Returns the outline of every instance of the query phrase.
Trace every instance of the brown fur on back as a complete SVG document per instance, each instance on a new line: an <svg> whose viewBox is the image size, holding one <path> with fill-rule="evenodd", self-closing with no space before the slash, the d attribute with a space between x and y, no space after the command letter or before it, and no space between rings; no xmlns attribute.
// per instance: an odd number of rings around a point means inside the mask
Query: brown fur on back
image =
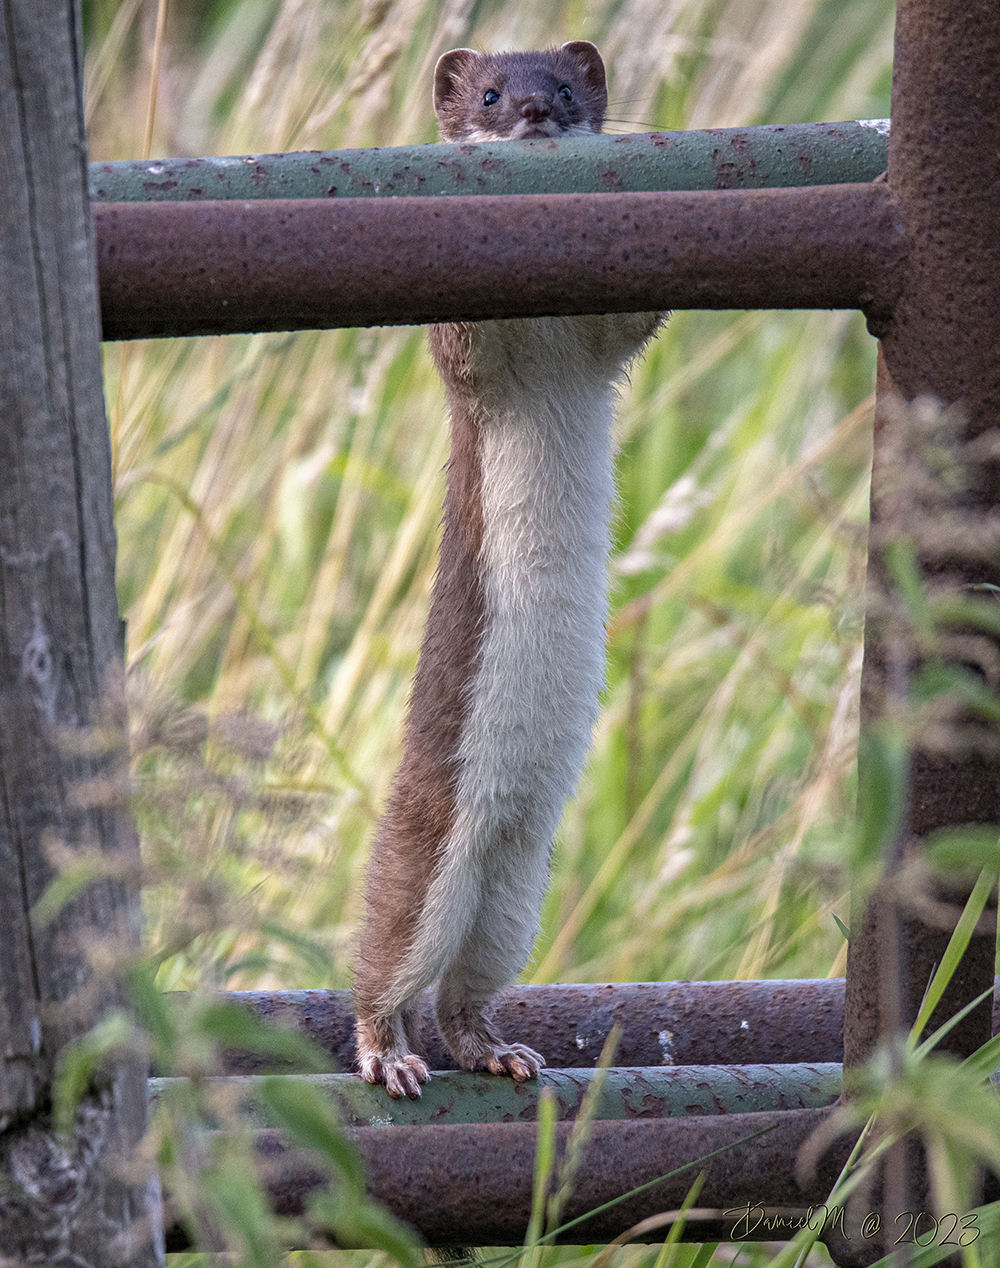
<svg viewBox="0 0 1000 1268"><path fill-rule="evenodd" d="M478 559L483 538L477 429L473 419L452 399L452 449L448 471L441 556L410 702L404 756L373 846L366 896L367 916L363 930L354 986L360 1012L372 1013L393 969L401 963L411 943L425 895L451 828L459 769L456 756L482 631L483 601ZM462 361L462 326L430 327L434 357L457 367ZM394 879L391 885L381 881L387 875Z"/></svg>

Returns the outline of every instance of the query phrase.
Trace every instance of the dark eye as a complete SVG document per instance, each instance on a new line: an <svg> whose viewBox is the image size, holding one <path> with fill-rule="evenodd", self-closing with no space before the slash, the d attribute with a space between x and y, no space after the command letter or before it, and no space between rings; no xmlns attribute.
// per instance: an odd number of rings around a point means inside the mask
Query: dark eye
<svg viewBox="0 0 1000 1268"><path fill-rule="evenodd" d="M564 100L568 102L573 100L573 93L571 87L567 84L562 84L558 90L558 95Z"/></svg>
<svg viewBox="0 0 1000 1268"><path fill-rule="evenodd" d="M500 98L500 94L496 91L492 89L488 89L484 94L482 102L483 107L489 107L496 103Z"/></svg>

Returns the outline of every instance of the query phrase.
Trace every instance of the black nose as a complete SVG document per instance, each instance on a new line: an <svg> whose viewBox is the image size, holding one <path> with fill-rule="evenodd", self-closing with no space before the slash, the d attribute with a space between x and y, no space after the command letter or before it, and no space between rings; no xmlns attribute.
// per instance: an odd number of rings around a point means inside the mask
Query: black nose
<svg viewBox="0 0 1000 1268"><path fill-rule="evenodd" d="M532 123L537 123L549 116L551 112L550 104L540 100L530 100L523 104L520 111L521 116Z"/></svg>

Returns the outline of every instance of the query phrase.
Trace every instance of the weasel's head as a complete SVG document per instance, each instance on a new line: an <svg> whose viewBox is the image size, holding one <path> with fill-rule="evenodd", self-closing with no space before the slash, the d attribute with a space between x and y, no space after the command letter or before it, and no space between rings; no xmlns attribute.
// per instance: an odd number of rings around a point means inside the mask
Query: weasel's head
<svg viewBox="0 0 1000 1268"><path fill-rule="evenodd" d="M463 47L446 53L436 62L433 100L443 141L488 141L594 133L601 132L607 101L605 70L600 53L590 41L574 41L547 51L482 54Z"/></svg>

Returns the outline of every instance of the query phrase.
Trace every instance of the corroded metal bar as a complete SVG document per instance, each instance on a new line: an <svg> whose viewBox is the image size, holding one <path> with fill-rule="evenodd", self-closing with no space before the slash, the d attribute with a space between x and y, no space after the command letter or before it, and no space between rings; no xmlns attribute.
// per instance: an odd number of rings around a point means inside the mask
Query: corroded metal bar
<svg viewBox="0 0 1000 1268"><path fill-rule="evenodd" d="M803 1143L830 1117L827 1109L806 1109L787 1112L595 1123L563 1220L568 1222L647 1182L759 1132L764 1133L569 1229L562 1240L570 1244L605 1243L649 1215L679 1208L702 1164L706 1172L697 1207L732 1212L727 1218L690 1220L684 1232L685 1240L748 1240L787 1237L798 1222L812 1215L815 1223L823 1221L822 1206L854 1141L842 1136L824 1155L804 1189L795 1181L796 1158ZM519 1245L523 1240L530 1212L536 1136L535 1124L514 1123L353 1129L349 1132L367 1164L371 1193L433 1246ZM262 1131L256 1139L273 1207L281 1215L300 1215L310 1193L326 1182L313 1157L288 1148L276 1131ZM169 1234L167 1250L181 1250L187 1245L183 1229L175 1223ZM570 1124L558 1124L557 1139L560 1152L565 1150ZM663 1229L650 1234L648 1240L663 1241ZM770 1224L765 1221L762 1202L772 1211Z"/></svg>
<svg viewBox="0 0 1000 1268"><path fill-rule="evenodd" d="M644 191L781 187L870 181L886 168L888 120L873 120L560 138L473 144L445 144L333 151L92 163L90 169L91 198L96 202L301 198Z"/></svg>
<svg viewBox="0 0 1000 1268"><path fill-rule="evenodd" d="M986 544L1000 508L1000 453L994 440L1000 411L1000 147L1000 91L1000 9L995 0L898 0L892 102L893 125L887 180L907 245L897 305L881 334L876 412L862 721L869 728L888 716L908 730L907 784L898 822L883 843L886 877L862 910L855 894L846 991L845 1065L858 1065L911 1027L936 964L940 963L967 889L946 890L928 878L918 899L900 882L906 868L912 877L925 840L939 829L966 824L988 825L992 833L1000 832L1000 765L994 722L929 703L913 685L927 641L913 636L890 581L890 543L908 543L929 586L958 595L1000 584L1000 559ZM887 1215L885 1242L864 1251L847 1243L833 1246L834 1261L846 1268L858 1268L895 1249L890 1219L900 1211L928 1209L927 1159L917 1141L905 1141L890 1151L874 1193ZM994 971L995 934L984 919L928 1024L932 1031L988 987ZM956 622L942 633L940 653L996 691L997 639ZM991 1008L987 1000L946 1036L941 1048L966 1057L990 1037ZM905 405L927 394L950 408L946 430L933 434L914 425L918 412ZM939 456L949 452L955 467L944 475ZM925 725L929 707L940 721L934 728ZM860 784L868 787L862 747Z"/></svg>
<svg viewBox="0 0 1000 1268"><path fill-rule="evenodd" d="M818 1063L840 1062L842 1053L844 979L758 981L586 984L514 987L502 996L496 1016L500 1031L542 1052L550 1068L594 1065L614 1024L623 1030L614 1059L619 1066L665 1066ZM299 1030L326 1051L343 1070L352 1069L355 1057L353 1008L349 991L306 990L274 992L229 992L225 998L246 1004L263 1020ZM432 994L426 991L420 1002L425 1053L433 1070L456 1069L433 1021ZM236 1052L224 1054L224 1065L217 1073L252 1074L274 1061Z"/></svg>
<svg viewBox="0 0 1000 1268"><path fill-rule="evenodd" d="M959 404L964 421L956 424L952 441L969 440L997 427L1000 416L1000 280L1000 92L996 91L1000 49L1000 9L995 0L900 0L897 12L892 135L887 186L896 203L908 248L895 315L883 332L873 491L873 531L911 533L927 577L957 586L1000 585L1000 559L977 548L976 528L996 519L1000 502L1000 454L994 442L977 455L963 454L965 484L946 510L964 516L969 527L962 543L934 555L921 545L920 526L888 524L878 476L885 462L887 410L894 392L909 401L928 392L946 405ZM918 741L912 757L909 822L902 827L901 849L950 824L1000 824L1000 766L992 726L975 743L975 729L966 729L961 746L926 748ZM848 965L846 1063L865 1061L880 1035L893 1027L873 989L888 967L878 919L872 910L865 925L854 918ZM902 922L900 970L903 994L897 1023L906 1028L915 1017L932 969L940 961L950 933L915 916ZM993 973L993 936L978 935L929 1024L933 1030L989 984ZM861 704L868 723L881 716L886 689L885 652L876 622L868 622ZM990 1037L990 1007L987 1001L946 1037L943 1047L965 1056ZM882 569L876 536L869 564L875 576Z"/></svg>
<svg viewBox="0 0 1000 1268"><path fill-rule="evenodd" d="M593 1117L599 1120L659 1118L817 1108L832 1104L841 1092L841 1066L835 1062L818 1064L610 1068L606 1073ZM427 1124L535 1122L541 1088L553 1089L558 1120L574 1120L596 1072L592 1069L544 1069L537 1078L523 1084L479 1072L436 1072L425 1086L419 1100L391 1100L382 1087L373 1087L351 1073L295 1076L324 1091L335 1101L343 1123L353 1126L416 1126ZM214 1087L225 1094L226 1105L238 1104L240 1113L260 1128L274 1126L257 1098L258 1078L247 1076L209 1079L202 1084L210 1098ZM184 1079L160 1078L149 1080L149 1094L153 1101Z"/></svg>
<svg viewBox="0 0 1000 1268"><path fill-rule="evenodd" d="M528 195L524 196L120 204L95 207L104 338L116 339L580 313L682 308L861 308L877 321L891 315L900 235L884 183L801 188L674 193Z"/></svg>

